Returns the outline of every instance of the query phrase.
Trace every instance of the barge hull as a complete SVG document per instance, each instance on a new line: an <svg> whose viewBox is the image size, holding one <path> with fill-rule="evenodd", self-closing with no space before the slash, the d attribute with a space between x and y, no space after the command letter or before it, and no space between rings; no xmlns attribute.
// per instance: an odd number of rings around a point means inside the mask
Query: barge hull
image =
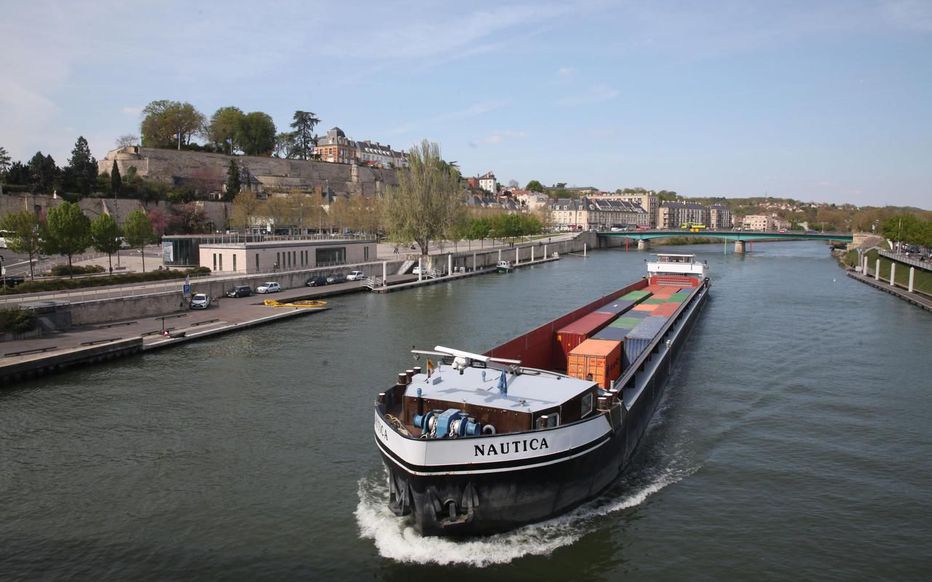
<svg viewBox="0 0 932 582"><path fill-rule="evenodd" d="M612 429L602 443L582 454L573 454L541 466L515 467L493 472L471 471L469 465L462 465L454 471L431 471L431 467L412 467L392 454L390 449L376 439L388 473L391 507L397 515L411 515L416 530L423 534L455 537L493 534L555 517L597 496L614 483L630 461L660 401L667 378L708 295L708 281L704 281L686 302L652 350L639 359L639 370L623 374L619 406L611 413L603 411L610 419ZM606 297L493 349L489 353L498 355L518 349L526 354L528 346L541 345L540 338L566 319L603 304ZM638 282L611 295L609 301L645 283Z"/></svg>

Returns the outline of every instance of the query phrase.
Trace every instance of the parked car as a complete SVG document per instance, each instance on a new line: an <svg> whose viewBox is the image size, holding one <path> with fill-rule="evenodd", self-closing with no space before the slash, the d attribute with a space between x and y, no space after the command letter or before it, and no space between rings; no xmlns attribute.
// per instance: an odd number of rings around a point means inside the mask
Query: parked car
<svg viewBox="0 0 932 582"><path fill-rule="evenodd" d="M252 295L253 291L251 287L247 285L242 285L240 286L236 286L226 293L227 297L235 298L242 297L247 297Z"/></svg>
<svg viewBox="0 0 932 582"><path fill-rule="evenodd" d="M417 275L421 274L421 268L419 265L415 265L412 271L412 274ZM425 268L425 272L426 274L426 270Z"/></svg>
<svg viewBox="0 0 932 582"><path fill-rule="evenodd" d="M346 276L340 273L336 273L326 277L327 284L333 284L342 283L346 281Z"/></svg>
<svg viewBox="0 0 932 582"><path fill-rule="evenodd" d="M316 287L323 286L327 285L327 277L322 275L316 275L318 276L313 276L309 278L306 282L306 286L311 287Z"/></svg>
<svg viewBox="0 0 932 582"><path fill-rule="evenodd" d="M206 294L202 293L195 293L192 298L189 306L191 310L198 309L207 309L209 306L211 301L210 297Z"/></svg>
<svg viewBox="0 0 932 582"><path fill-rule="evenodd" d="M261 285L257 287L256 292L260 294L272 293L276 292L280 292L282 289L281 285L277 282L266 282Z"/></svg>
<svg viewBox="0 0 932 582"><path fill-rule="evenodd" d="M347 281L354 281L365 280L366 278L365 274L361 271L355 270L349 273L346 278Z"/></svg>

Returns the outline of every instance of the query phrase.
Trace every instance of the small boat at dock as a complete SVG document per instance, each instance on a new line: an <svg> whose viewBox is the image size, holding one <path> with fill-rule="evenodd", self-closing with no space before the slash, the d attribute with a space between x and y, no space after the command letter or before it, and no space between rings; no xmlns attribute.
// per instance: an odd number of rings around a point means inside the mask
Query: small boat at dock
<svg viewBox="0 0 932 582"><path fill-rule="evenodd" d="M497 262L496 268L497 272L502 273L507 273L512 272L514 268L511 262L506 260L501 260Z"/></svg>

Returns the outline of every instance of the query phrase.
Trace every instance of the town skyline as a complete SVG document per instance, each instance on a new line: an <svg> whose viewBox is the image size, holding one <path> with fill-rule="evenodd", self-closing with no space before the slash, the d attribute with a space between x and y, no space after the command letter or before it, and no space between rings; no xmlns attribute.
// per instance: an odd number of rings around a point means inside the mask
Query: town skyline
<svg viewBox="0 0 932 582"><path fill-rule="evenodd" d="M501 183L537 181L613 190L630 186L673 190L687 197L773 197L815 202L930 208L932 143L924 129L932 125L932 75L923 58L932 52L932 11L927 4L907 1L839 2L747 8L738 3L617 7L610 3L540 4L498 3L466 8L410 3L395 10L376 4L345 9L283 2L261 19L241 18L251 3L192 8L176 3L140 7L111 2L84 6L15 2L6 7L0 30L7 41L8 73L0 82L0 142L15 160L26 161L40 149L64 166L77 135L84 135L99 160L122 134L138 134L141 108L154 99L189 101L207 115L231 103L270 114L282 132L295 109L313 110L321 119L319 134L336 125L354 139L366 139L406 150L424 138L440 143L444 155L470 177L493 170Z"/></svg>

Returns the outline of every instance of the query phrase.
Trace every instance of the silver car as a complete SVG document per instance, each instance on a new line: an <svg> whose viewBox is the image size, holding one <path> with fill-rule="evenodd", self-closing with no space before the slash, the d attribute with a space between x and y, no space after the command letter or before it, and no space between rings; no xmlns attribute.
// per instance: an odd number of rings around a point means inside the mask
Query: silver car
<svg viewBox="0 0 932 582"><path fill-rule="evenodd" d="M203 293L195 293L190 302L190 309L206 309L209 307L211 300L209 296Z"/></svg>

